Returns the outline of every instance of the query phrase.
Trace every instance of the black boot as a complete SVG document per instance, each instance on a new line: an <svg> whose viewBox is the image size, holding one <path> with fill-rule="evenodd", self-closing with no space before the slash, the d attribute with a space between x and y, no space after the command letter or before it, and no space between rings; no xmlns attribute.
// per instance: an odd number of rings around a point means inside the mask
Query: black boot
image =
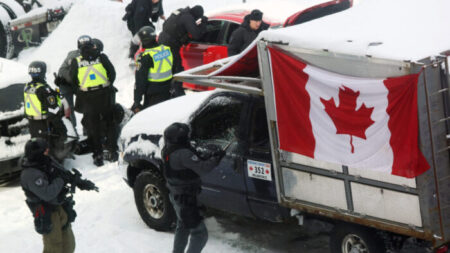
<svg viewBox="0 0 450 253"><path fill-rule="evenodd" d="M97 155L95 156L94 157L94 164L98 167L103 166L104 164L102 155Z"/></svg>

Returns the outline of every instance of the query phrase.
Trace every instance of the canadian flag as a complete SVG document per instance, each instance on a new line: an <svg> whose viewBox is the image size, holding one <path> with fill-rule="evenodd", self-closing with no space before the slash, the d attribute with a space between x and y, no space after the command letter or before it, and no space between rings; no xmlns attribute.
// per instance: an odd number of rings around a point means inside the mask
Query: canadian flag
<svg viewBox="0 0 450 253"><path fill-rule="evenodd" d="M269 48L271 60L271 65L274 88L280 149L300 154L319 160L345 165L350 167L380 171L410 178L418 176L430 167L418 147L417 82L419 74L415 74L393 78L380 79L362 78L346 76L331 72L306 64L301 61L274 48Z"/></svg>

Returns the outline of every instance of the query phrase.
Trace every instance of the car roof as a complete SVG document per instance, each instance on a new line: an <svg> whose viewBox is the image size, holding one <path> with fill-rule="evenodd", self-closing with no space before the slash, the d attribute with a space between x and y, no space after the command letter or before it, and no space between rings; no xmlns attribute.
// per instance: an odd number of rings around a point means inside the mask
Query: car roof
<svg viewBox="0 0 450 253"><path fill-rule="evenodd" d="M235 10L225 11L213 14L208 16L209 20L224 20L240 24L243 22L246 15L250 14L250 10L238 9L240 10ZM282 24L282 22L278 22L273 20L269 18L264 15L263 17L263 21L271 26L277 26Z"/></svg>

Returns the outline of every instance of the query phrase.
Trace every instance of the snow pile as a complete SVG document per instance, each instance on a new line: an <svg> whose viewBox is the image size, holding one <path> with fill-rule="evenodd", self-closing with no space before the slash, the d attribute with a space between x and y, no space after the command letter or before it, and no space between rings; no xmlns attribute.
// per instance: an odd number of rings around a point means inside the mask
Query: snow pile
<svg viewBox="0 0 450 253"><path fill-rule="evenodd" d="M326 49L330 51L362 56L369 55L382 58L401 60L418 60L432 55L436 55L450 48L450 33L446 32L446 28L450 25L450 16L447 12L450 8L450 1L442 0L431 0L427 1L417 0L366 0L345 11L306 23L288 28L263 32L261 38L273 41L282 41L294 46L310 49Z"/></svg>
<svg viewBox="0 0 450 253"><path fill-rule="evenodd" d="M100 1L78 0L72 7L69 12L61 23L42 44L40 47L26 50L19 55L19 61L23 63L28 64L35 60L44 60L47 64L47 78L50 84L53 82L53 72L57 72L59 67L64 60L68 52L77 48L77 41L78 37L85 34L103 41L104 47L104 51L108 56L115 67L117 74L115 86L126 91L118 93L118 101L127 104L131 103L134 78L134 73L128 66L128 48L131 35L127 28L125 22L121 21L124 11L124 4L119 2L106 0Z"/></svg>

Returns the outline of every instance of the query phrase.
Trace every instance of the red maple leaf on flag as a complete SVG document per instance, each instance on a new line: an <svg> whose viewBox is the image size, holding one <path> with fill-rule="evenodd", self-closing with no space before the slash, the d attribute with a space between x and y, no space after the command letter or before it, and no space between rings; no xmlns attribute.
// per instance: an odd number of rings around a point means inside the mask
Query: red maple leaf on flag
<svg viewBox="0 0 450 253"><path fill-rule="evenodd" d="M325 107L325 110L332 120L337 130L336 134L346 134L350 135L351 152L354 153L353 136L356 136L363 139L366 139L365 131L375 122L370 119L374 108L367 108L363 102L362 106L356 111L356 102L360 92L356 92L345 86L344 87L339 89L339 106L336 106L334 98L327 100L320 98L321 101Z"/></svg>

